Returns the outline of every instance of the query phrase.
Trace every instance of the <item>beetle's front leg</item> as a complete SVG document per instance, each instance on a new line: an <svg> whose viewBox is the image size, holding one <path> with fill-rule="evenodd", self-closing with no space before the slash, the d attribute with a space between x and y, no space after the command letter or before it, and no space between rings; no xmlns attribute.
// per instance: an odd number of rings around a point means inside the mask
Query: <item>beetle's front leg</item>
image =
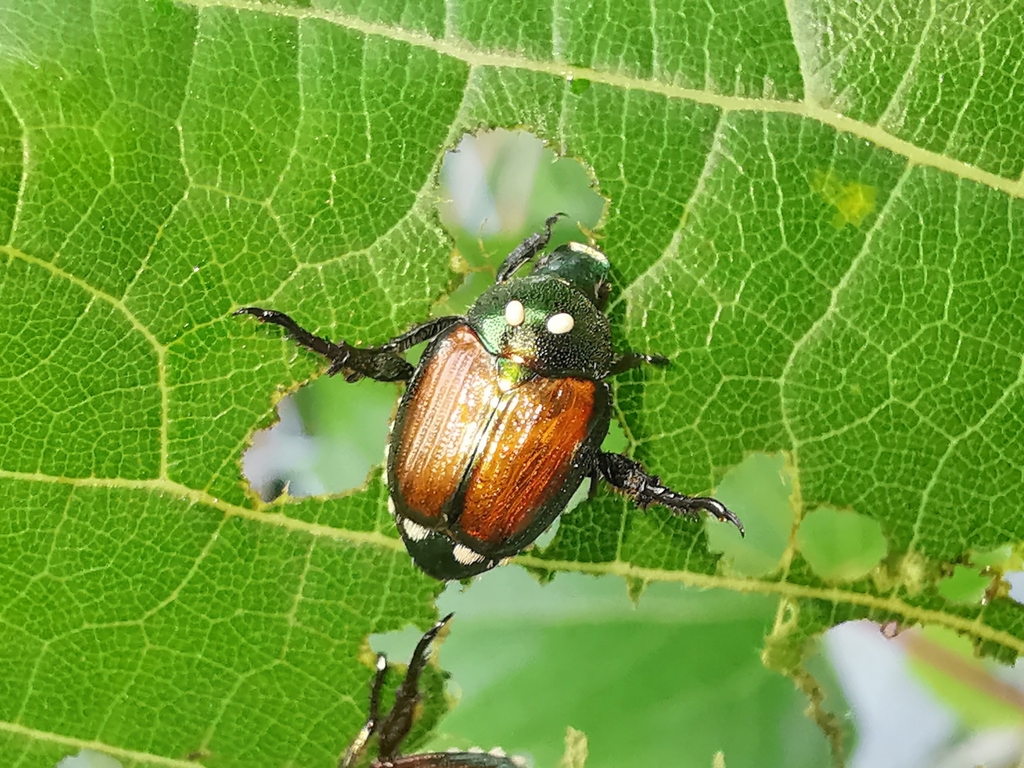
<svg viewBox="0 0 1024 768"><path fill-rule="evenodd" d="M716 499L708 497L691 497L678 493L663 485L658 477L647 473L640 464L623 455L610 453L598 453L597 462L599 472L610 484L631 498L642 509L653 503L661 504L676 514L692 517L697 517L698 510L705 510L720 520L730 522L736 526L742 536L744 532L743 525L737 516Z"/></svg>
<svg viewBox="0 0 1024 768"><path fill-rule="evenodd" d="M459 316L442 316L415 326L408 331L393 338L376 349L391 352L402 353L415 346L434 337L447 330L454 324L463 318Z"/></svg>
<svg viewBox="0 0 1024 768"><path fill-rule="evenodd" d="M335 343L316 335L301 327L289 316L281 312L255 307L244 307L236 311L234 315L251 315L262 322L279 325L286 330L296 343L327 358L331 363L327 373L332 376L341 371L345 371L345 379L351 383L365 377L380 381L409 381L415 369L397 353L409 347L401 347L401 341L427 326L433 326L436 321L426 323L380 347L363 349L353 347L345 342Z"/></svg>
<svg viewBox="0 0 1024 768"><path fill-rule="evenodd" d="M551 238L553 225L566 214L562 213L556 213L546 219L543 232L534 233L522 241L506 258L496 274L495 283L501 283L508 279L516 270L543 250Z"/></svg>
<svg viewBox="0 0 1024 768"><path fill-rule="evenodd" d="M670 361L665 357L661 355L646 355L630 351L621 355L616 355L612 364L610 375L614 375L640 367L645 364L649 364L661 367L668 366Z"/></svg>

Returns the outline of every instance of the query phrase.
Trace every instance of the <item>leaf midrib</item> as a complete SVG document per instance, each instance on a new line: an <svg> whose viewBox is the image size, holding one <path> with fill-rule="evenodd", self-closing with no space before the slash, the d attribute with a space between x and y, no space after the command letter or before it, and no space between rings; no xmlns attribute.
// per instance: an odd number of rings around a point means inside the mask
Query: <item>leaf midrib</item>
<svg viewBox="0 0 1024 768"><path fill-rule="evenodd" d="M993 642L1024 655L1024 640L983 623L985 608L973 619L918 607L892 595L880 596L841 587L818 587L789 583L783 579L775 579L713 575L638 566L622 560L595 563L549 560L523 554L510 559L512 563L539 570L616 576L648 582L674 583L701 589L724 589L739 593L757 593L787 599L811 599L858 606L903 616L908 624L918 623L942 626L978 639ZM258 523L358 545L369 545L396 552L405 550L401 540L378 531L358 531L310 522L288 516L285 512L292 502L286 501L259 504L255 509L235 505L198 490L165 479L137 480L94 478L68 478L38 473L23 473L0 470L0 479L67 485L75 487L97 487L128 490L142 490L181 498L219 510L227 516L242 518Z"/></svg>
<svg viewBox="0 0 1024 768"><path fill-rule="evenodd" d="M165 768L195 768L198 764L193 760L168 758L155 754L122 748L115 745L95 740L81 739L28 727L15 723L0 721L0 733L6 733L37 742L53 744L73 749L95 751L132 763L153 765Z"/></svg>

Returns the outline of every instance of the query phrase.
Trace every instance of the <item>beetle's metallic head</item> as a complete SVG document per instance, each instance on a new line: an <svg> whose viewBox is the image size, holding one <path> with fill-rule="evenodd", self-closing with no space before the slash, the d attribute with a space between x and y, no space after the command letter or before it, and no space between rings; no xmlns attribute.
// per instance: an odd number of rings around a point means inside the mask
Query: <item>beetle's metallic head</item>
<svg viewBox="0 0 1024 768"><path fill-rule="evenodd" d="M570 242L541 257L536 264L532 276L551 275L567 282L591 301L602 312L606 306L609 289L610 264L606 256L600 251L590 246L574 242Z"/></svg>
<svg viewBox="0 0 1024 768"><path fill-rule="evenodd" d="M498 283L482 295L468 312L468 321L490 353L513 364L506 372L510 384L519 379L518 365L535 374L551 377L578 377L600 380L608 375L613 359L609 323L601 308L607 295L607 260L598 252L588 249L584 252L565 245L543 259L531 275Z"/></svg>

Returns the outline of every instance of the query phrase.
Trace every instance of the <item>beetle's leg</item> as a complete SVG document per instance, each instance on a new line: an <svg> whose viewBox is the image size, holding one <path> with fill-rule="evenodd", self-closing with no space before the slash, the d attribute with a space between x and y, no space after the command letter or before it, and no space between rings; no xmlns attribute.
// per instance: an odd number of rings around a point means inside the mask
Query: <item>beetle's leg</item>
<svg viewBox="0 0 1024 768"><path fill-rule="evenodd" d="M327 373L332 376L340 370L347 370L345 378L347 382L354 382L366 376L379 381L408 381L416 369L398 355L418 344L433 338L450 327L461 318L457 316L442 316L422 323L377 347L362 349L349 347L349 356L345 363L333 362ZM369 361L369 367L360 363L361 367L357 367L352 361L361 357Z"/></svg>
<svg viewBox="0 0 1024 768"><path fill-rule="evenodd" d="M462 318L458 316L443 316L425 322L414 327L402 334L375 348L392 352L402 353L415 346L436 336L445 331Z"/></svg>
<svg viewBox="0 0 1024 768"><path fill-rule="evenodd" d="M380 381L409 381L415 368L399 355L412 346L434 336L457 319L452 317L437 318L422 324L378 347L361 349L342 342L337 344L313 334L300 326L289 316L281 312L254 307L244 307L236 311L235 315L249 314L262 322L280 325L301 346L322 355L332 362L326 373L332 376L344 370L346 381L353 382L365 377Z"/></svg>
<svg viewBox="0 0 1024 768"><path fill-rule="evenodd" d="M588 489L587 498L588 501L592 501L597 495L598 481L602 475L596 463L595 464L588 476L590 480L590 485Z"/></svg>
<svg viewBox="0 0 1024 768"><path fill-rule="evenodd" d="M415 706L420 698L418 686L419 679L427 663L427 652L432 641L451 618L453 614L448 614L425 633L417 645L409 664L406 675L396 692L394 705L382 722L379 729L379 747L378 760L386 764L397 756L402 742L409 732L413 724Z"/></svg>
<svg viewBox="0 0 1024 768"><path fill-rule="evenodd" d="M551 237L553 225L562 217L568 215L564 213L557 213L545 219L544 231L532 234L522 241L506 258L497 272L495 282L500 284L506 280L525 263L542 251L548 243Z"/></svg>
<svg viewBox="0 0 1024 768"><path fill-rule="evenodd" d="M339 763L339 768L349 768L357 763L365 750L369 740L377 730L379 719L379 711L380 697L388 666L386 657L381 653L377 658L376 673L371 688L368 717L365 724L351 744L346 749Z"/></svg>
<svg viewBox="0 0 1024 768"><path fill-rule="evenodd" d="M332 360L338 356L339 346L322 337L317 336L298 325L291 317L281 312L254 307L244 307L234 311L233 316L250 315L265 323L277 324L286 330L296 343L319 354Z"/></svg>
<svg viewBox="0 0 1024 768"><path fill-rule="evenodd" d="M663 485L658 476L648 474L639 463L619 454L601 452L598 456L598 468L603 477L613 486L634 500L637 505L644 509L652 503L662 504L675 514L696 517L698 510L705 510L720 520L730 522L736 526L742 536L745 532L740 519L720 502L710 497L691 497L678 493Z"/></svg>
<svg viewBox="0 0 1024 768"><path fill-rule="evenodd" d="M669 359L661 355L646 355L630 351L621 355L616 355L612 364L610 375L614 375L640 367L645 364L649 364L661 367L669 365Z"/></svg>

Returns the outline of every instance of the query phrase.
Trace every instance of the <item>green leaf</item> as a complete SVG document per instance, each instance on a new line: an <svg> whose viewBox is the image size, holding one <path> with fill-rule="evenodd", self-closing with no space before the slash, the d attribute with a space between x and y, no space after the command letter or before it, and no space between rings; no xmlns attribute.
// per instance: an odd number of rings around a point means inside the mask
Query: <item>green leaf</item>
<svg viewBox="0 0 1024 768"><path fill-rule="evenodd" d="M614 388L630 452L679 490L709 493L750 455L783 456L790 481L791 532L815 509L852 512L880 525L887 556L868 576L849 582L818 573L790 534L777 562L751 571L709 547L702 527L604 494L565 517L552 545L519 558L535 571L624 575L634 587L664 581L765 595L777 608L766 657L815 694L802 668L806 640L848 618L929 624L963 633L981 651L1011 662L1024 647L1022 609L994 588L987 603L950 601L938 587L953 565L1022 540L1024 265L1024 104L1017 96L1024 26L1019 13L964 2L836 8L820 3L589 2L521 3L495 15L493 2L348 3L79 0L0 5L0 404L0 760L9 765L51 766L61 754L96 748L132 765L187 765L191 754L210 766L331 765L365 716L365 636L433 619L439 586L415 570L393 533L379 479L351 496L261 504L245 486L237 463L254 430L271 423L275 397L311 377L322 364L267 329L229 315L242 304L273 304L328 336L374 344L426 316L454 284L449 239L435 212L438 165L466 130L525 127L586 164L608 205L600 233L616 272L611 316L620 345L669 355L671 369L630 372ZM779 524L755 499L739 511L758 553L773 551ZM597 764L598 735L588 728L592 764Z"/></svg>
<svg viewBox="0 0 1024 768"><path fill-rule="evenodd" d="M617 579L564 574L543 588L523 573L502 573L475 586L460 602L459 625L442 648L441 660L464 691L461 700L440 726L436 747L502 746L511 752L531 755L537 766L556 766L562 753L562 730L567 724L588 734L588 768L634 765L669 765L681 768L708 768L717 750L724 750L730 764L798 767L827 765L827 743L812 721L802 715L806 702L787 680L762 666L759 647L774 615L772 598L720 590L686 590L672 584L650 584L638 606L632 605ZM440 599L445 610L455 604L455 596L447 593Z"/></svg>

